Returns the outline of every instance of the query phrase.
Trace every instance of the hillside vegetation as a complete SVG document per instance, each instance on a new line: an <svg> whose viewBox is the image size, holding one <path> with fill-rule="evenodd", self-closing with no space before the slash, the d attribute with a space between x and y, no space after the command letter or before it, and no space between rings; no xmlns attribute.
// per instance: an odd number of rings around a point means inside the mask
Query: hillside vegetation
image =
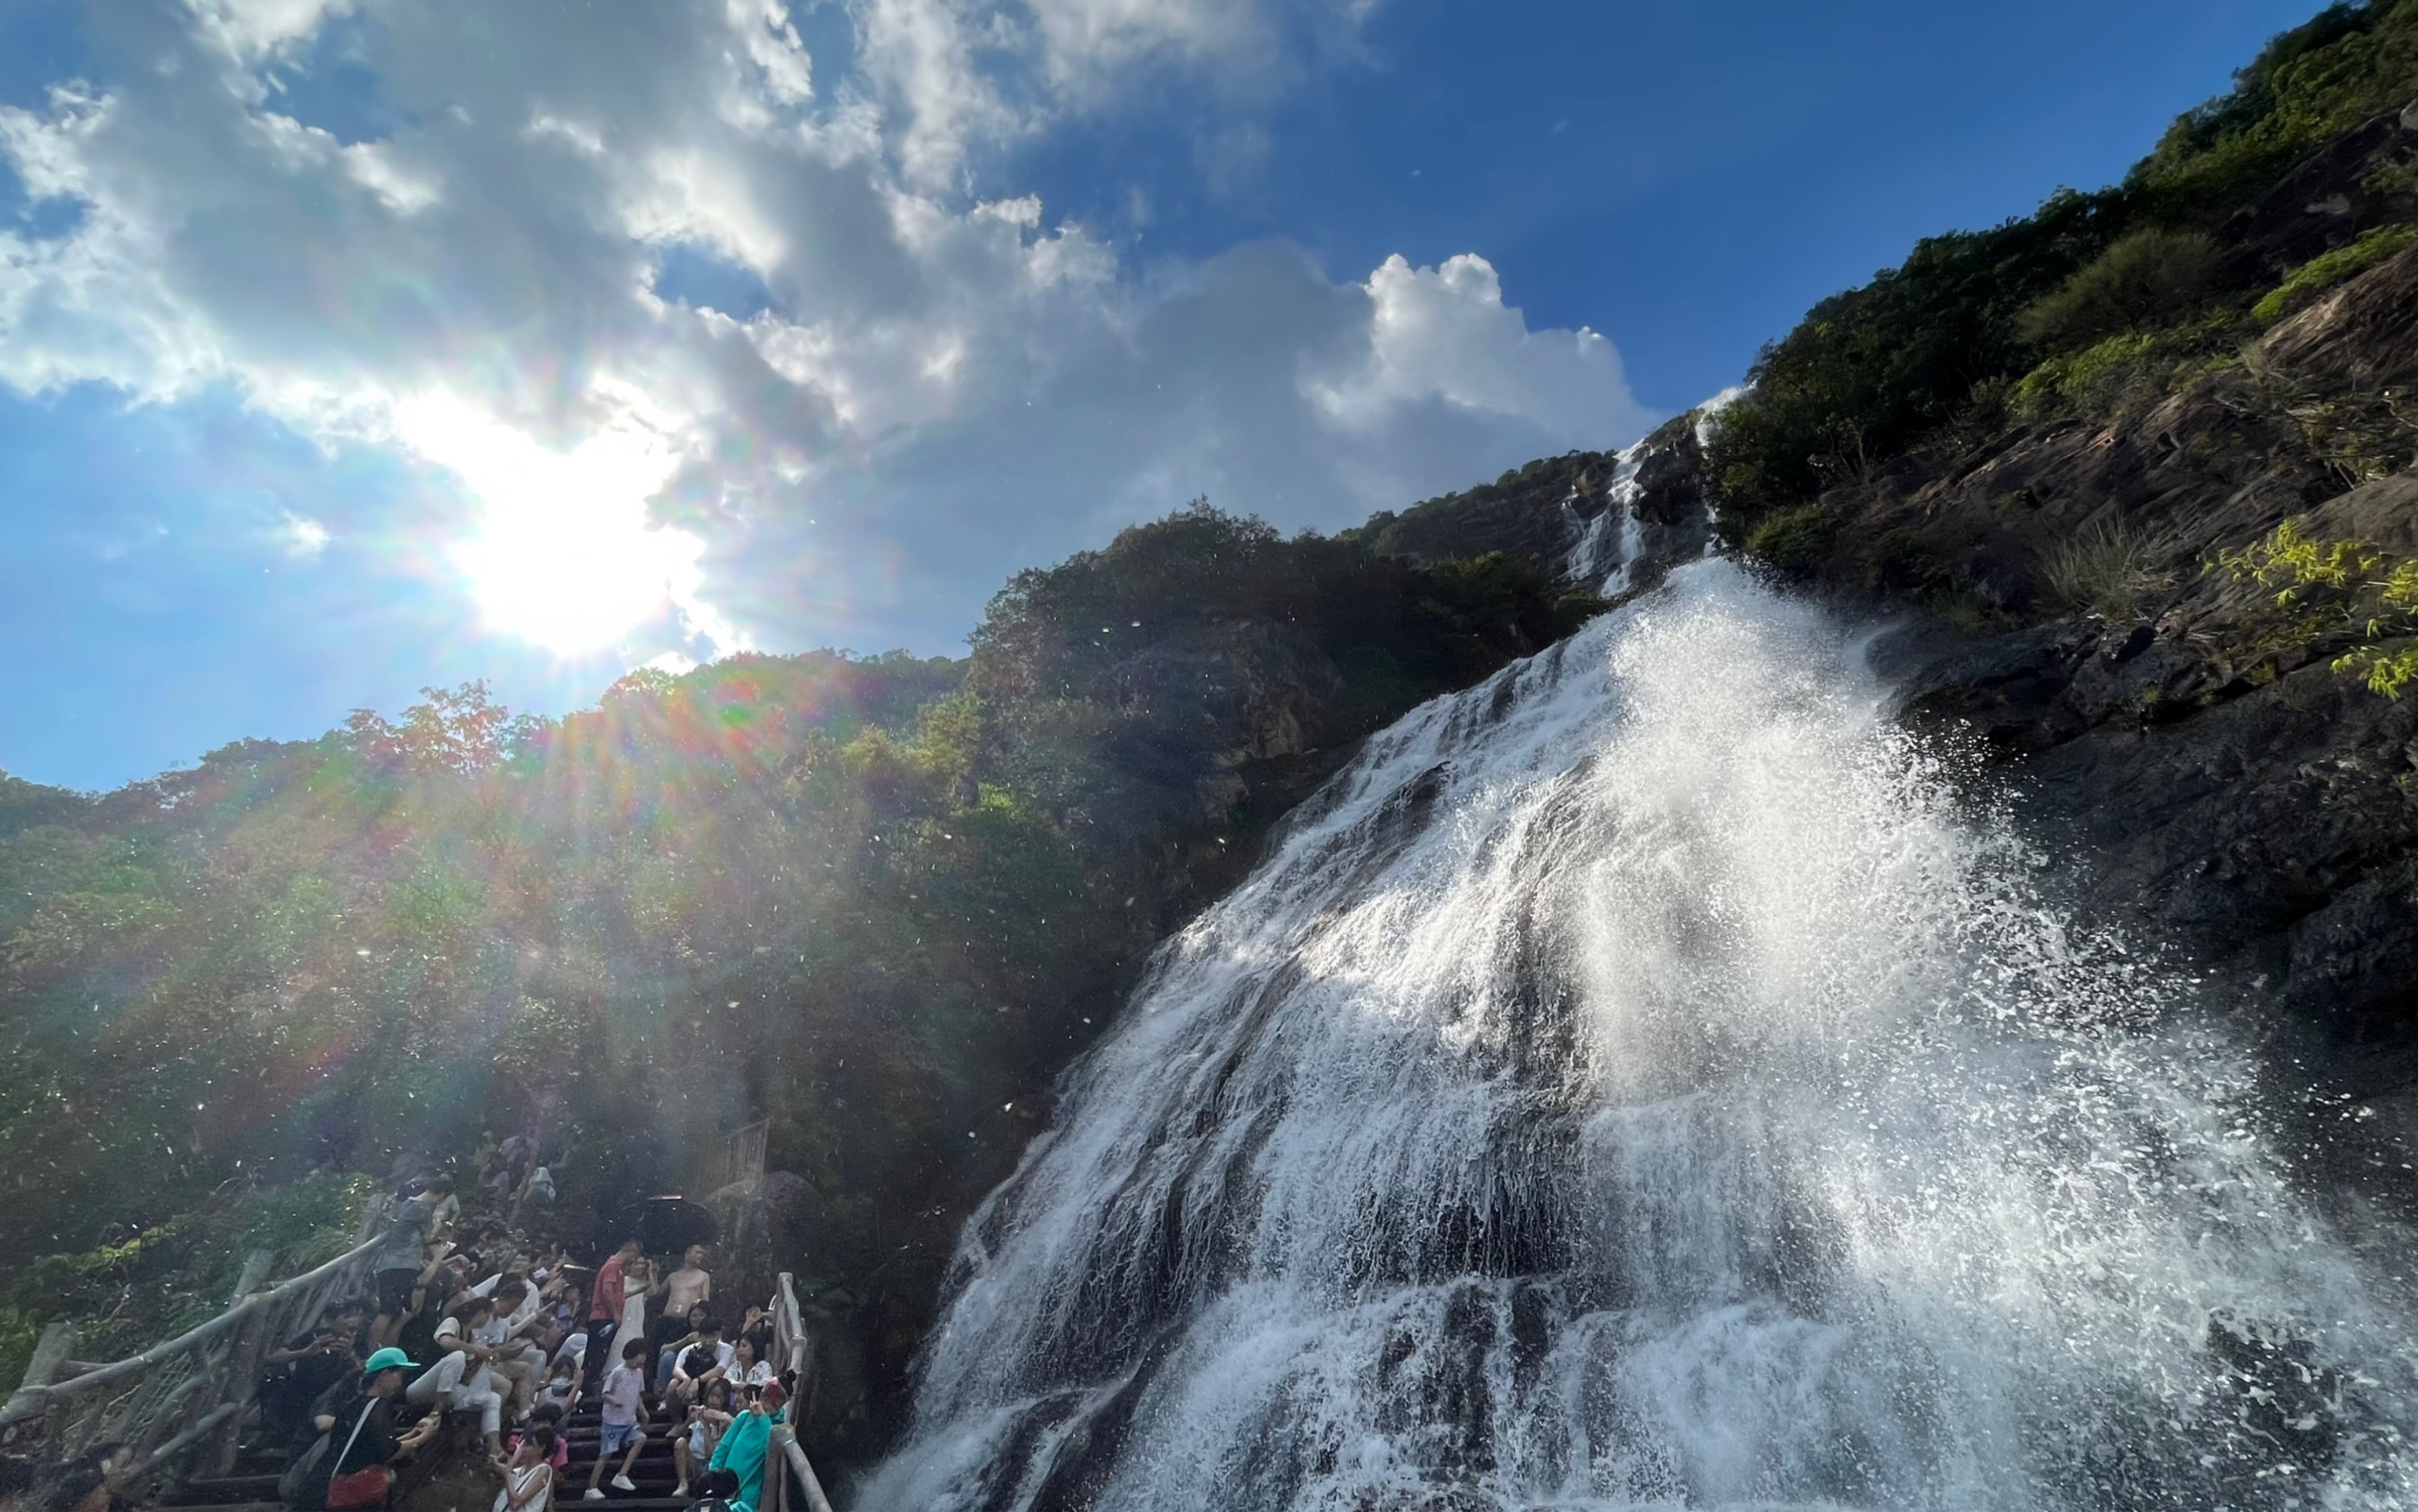
<svg viewBox="0 0 2418 1512"><path fill-rule="evenodd" d="M1923 448L1967 449L2012 423L2097 417L2147 406L2215 368L2239 362L2242 346L2318 294L2409 244L2408 223L2418 219L2418 174L2395 116L2418 99L2418 0L2334 6L2268 44L2227 94L2181 116L2120 185L2087 192L2060 191L2028 218L1922 240L1902 265L1816 305L1790 333L1766 347L1750 374L1753 391L1724 415L1708 460L1725 534L1791 573L1810 573L1833 545L1838 512L1814 509L1826 490L1871 484L1897 460ZM1886 549L1871 539L1854 543L1874 587L1896 587Z"/></svg>
<svg viewBox="0 0 2418 1512"><path fill-rule="evenodd" d="M94 797L7 781L0 795L0 1229L27 1279L0 1295L0 1375L20 1370L36 1326L62 1313L110 1320L95 1342L139 1343L222 1295L222 1260L268 1232L298 1260L326 1244L328 1191L361 1194L401 1156L460 1161L486 1130L532 1133L556 1158L564 1235L585 1242L636 1195L712 1183L732 1128L770 1116L772 1167L803 1178L779 1262L803 1270L831 1347L818 1433L840 1460L879 1438L929 1312L956 1226L1043 1122L1048 1079L1102 1026L1148 948L1247 865L1263 830L1371 727L1565 634L1589 605L1561 601L1536 565L1501 557L1418 565L1197 505L1051 570L1021 573L995 601L967 659L740 656L680 676L633 673L592 709L557 721L509 714L477 686L436 691L392 721L365 710L315 741L237 741L186 770Z"/></svg>

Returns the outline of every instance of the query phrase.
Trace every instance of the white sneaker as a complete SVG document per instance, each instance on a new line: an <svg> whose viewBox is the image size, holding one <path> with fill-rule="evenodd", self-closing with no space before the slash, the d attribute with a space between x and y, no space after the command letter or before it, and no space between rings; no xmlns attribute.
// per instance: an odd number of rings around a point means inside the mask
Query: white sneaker
<svg viewBox="0 0 2418 1512"><path fill-rule="evenodd" d="M683 1480L677 1483L672 1493L676 1498L686 1499L689 1495L688 1483Z"/></svg>
<svg viewBox="0 0 2418 1512"><path fill-rule="evenodd" d="M638 1489L627 1474L618 1474L610 1477L609 1484L618 1489L635 1493Z"/></svg>
<svg viewBox="0 0 2418 1512"><path fill-rule="evenodd" d="M606 1500L604 1493L602 1489L592 1487L584 1491L582 1500L602 1501Z"/></svg>

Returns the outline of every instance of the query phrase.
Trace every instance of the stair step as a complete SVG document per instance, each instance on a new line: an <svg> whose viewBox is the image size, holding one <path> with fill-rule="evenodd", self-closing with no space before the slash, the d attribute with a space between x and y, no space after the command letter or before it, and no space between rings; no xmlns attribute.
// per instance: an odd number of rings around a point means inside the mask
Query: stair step
<svg viewBox="0 0 2418 1512"><path fill-rule="evenodd" d="M215 1477L195 1477L185 1482L178 1494L177 1504L199 1504L221 1505L276 1500L278 1473L263 1473Z"/></svg>
<svg viewBox="0 0 2418 1512"><path fill-rule="evenodd" d="M664 1495L632 1494L607 1489L605 1501L599 1503L583 1503L580 1493L584 1489L584 1482L578 1486L568 1488L558 1493L553 1504L557 1512L569 1512L582 1504L618 1509L621 1512L682 1512L690 1504L689 1500ZM272 1500L239 1503L204 1504L211 1506L214 1512L285 1512L283 1504ZM158 1504L163 1508L195 1504L172 1501Z"/></svg>

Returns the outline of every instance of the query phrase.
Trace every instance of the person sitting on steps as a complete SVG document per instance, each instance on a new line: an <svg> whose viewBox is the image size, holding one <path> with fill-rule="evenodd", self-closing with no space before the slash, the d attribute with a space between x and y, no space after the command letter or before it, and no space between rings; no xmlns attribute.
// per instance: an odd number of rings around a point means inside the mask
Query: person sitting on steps
<svg viewBox="0 0 2418 1512"><path fill-rule="evenodd" d="M677 1479L674 1497L688 1497L692 1476L709 1464L723 1432L732 1420L730 1389L727 1382L718 1378L705 1382L700 1399L687 1409L686 1427L675 1437L674 1453Z"/></svg>
<svg viewBox="0 0 2418 1512"><path fill-rule="evenodd" d="M480 1413L482 1431L491 1455L502 1454L501 1427L502 1401L489 1366L492 1351L476 1341L476 1334L492 1315L492 1305L487 1298L466 1294L437 1328L434 1342L442 1352L436 1364L410 1382L406 1397L416 1404Z"/></svg>
<svg viewBox="0 0 2418 1512"><path fill-rule="evenodd" d="M493 1291L491 1318L478 1332L475 1341L488 1350L491 1368L499 1381L507 1382L515 1417L525 1417L534 1399L537 1384L545 1377L549 1355L529 1336L543 1325L544 1318L536 1306L535 1291L526 1281L508 1275Z"/></svg>
<svg viewBox="0 0 2418 1512"><path fill-rule="evenodd" d="M558 1443L555 1428L541 1423L515 1440L512 1453L494 1455L492 1462L504 1477L504 1484L491 1512L544 1512L551 1504L555 1472L551 1460Z"/></svg>
<svg viewBox="0 0 2418 1512"><path fill-rule="evenodd" d="M535 1412L550 1406L565 1419L575 1410L584 1396L580 1382L580 1361L575 1354L565 1352L552 1362L547 1382L539 1389Z"/></svg>
<svg viewBox="0 0 2418 1512"><path fill-rule="evenodd" d="M400 1350L389 1346L373 1352L360 1374L333 1384L314 1407L314 1428L329 1438L329 1447L303 1491L302 1506L324 1507L329 1480L374 1467L387 1467L385 1476L390 1491L393 1462L409 1457L434 1438L441 1423L436 1413L428 1413L406 1430L398 1431L394 1405L411 1362Z"/></svg>
<svg viewBox="0 0 2418 1512"><path fill-rule="evenodd" d="M701 1339L700 1325L712 1315L706 1304L696 1304L677 1321L667 1317L660 1321L656 1333L657 1352L654 1365L654 1383L658 1394L668 1390L678 1359Z"/></svg>
<svg viewBox="0 0 2418 1512"><path fill-rule="evenodd" d="M368 1308L357 1300L332 1306L314 1330L291 1337L263 1356L267 1370L254 1396L261 1407L260 1427L263 1438L277 1442L292 1437L308 1414L311 1405L330 1386L360 1370L362 1356L360 1336Z"/></svg>
<svg viewBox="0 0 2418 1512"><path fill-rule="evenodd" d="M743 1333L731 1340L732 1357L725 1377L734 1387L763 1386L777 1379L772 1364L762 1357L762 1348L755 1335Z"/></svg>
<svg viewBox="0 0 2418 1512"><path fill-rule="evenodd" d="M696 1398L706 1382L725 1379L735 1359L734 1347L722 1339L720 1321L709 1316L701 1318L696 1324L695 1344L680 1352L666 1389L671 1411L681 1411Z"/></svg>
<svg viewBox="0 0 2418 1512"><path fill-rule="evenodd" d="M532 1413L528 1427L545 1426L556 1433L556 1446L548 1459L557 1473L558 1482L568 1467L569 1451L568 1437L568 1414L551 1404L542 1402ZM518 1435L507 1448L517 1445Z"/></svg>

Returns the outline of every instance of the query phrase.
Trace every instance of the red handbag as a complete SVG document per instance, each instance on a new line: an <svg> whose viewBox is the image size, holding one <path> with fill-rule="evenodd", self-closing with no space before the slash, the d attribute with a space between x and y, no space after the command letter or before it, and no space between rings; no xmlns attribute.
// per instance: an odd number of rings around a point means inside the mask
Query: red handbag
<svg viewBox="0 0 2418 1512"><path fill-rule="evenodd" d="M354 1472L333 1476L328 1484L323 1504L333 1512L347 1512L352 1509L384 1506L390 1488L393 1473L390 1467L382 1463L363 1467ZM338 1464L349 1452L375 1405L375 1401L366 1405L352 1432L335 1458Z"/></svg>
<svg viewBox="0 0 2418 1512"><path fill-rule="evenodd" d="M325 1504L331 1512L384 1506L394 1473L387 1465L374 1465L332 1478L328 1489Z"/></svg>

